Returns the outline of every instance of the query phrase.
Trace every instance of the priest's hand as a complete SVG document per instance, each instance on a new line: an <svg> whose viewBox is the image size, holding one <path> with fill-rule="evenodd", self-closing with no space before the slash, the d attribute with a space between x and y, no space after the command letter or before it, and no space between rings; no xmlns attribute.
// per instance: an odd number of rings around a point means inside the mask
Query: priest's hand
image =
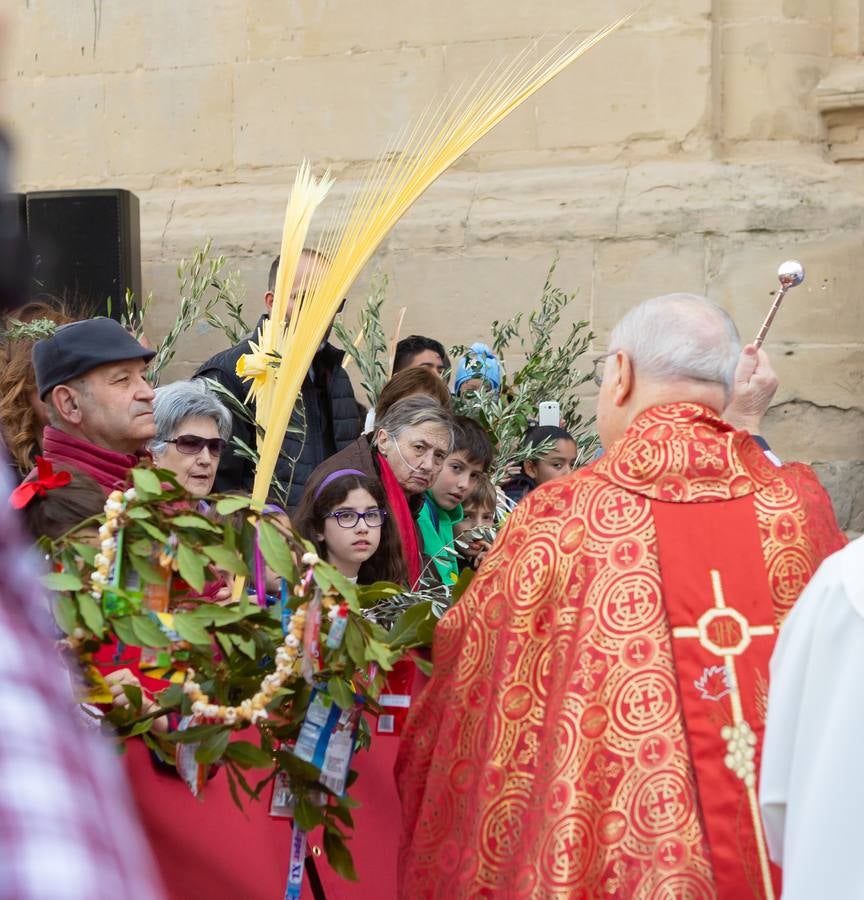
<svg viewBox="0 0 864 900"><path fill-rule="evenodd" d="M723 418L736 429L747 431L752 434L761 434L761 421L768 409L779 385L779 381L772 367L767 352L751 343L743 348L735 371L733 391L730 401L723 413Z"/></svg>

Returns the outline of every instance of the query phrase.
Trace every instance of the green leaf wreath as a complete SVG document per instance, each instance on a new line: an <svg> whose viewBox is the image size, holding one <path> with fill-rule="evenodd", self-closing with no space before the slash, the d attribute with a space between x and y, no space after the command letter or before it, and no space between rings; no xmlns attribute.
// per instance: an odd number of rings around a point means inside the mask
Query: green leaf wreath
<svg viewBox="0 0 864 900"><path fill-rule="evenodd" d="M177 763L178 747L192 747L197 766L222 766L237 803L244 794L256 799L277 777L291 788L293 817L305 831L323 825L328 863L349 879L354 872L346 842L352 826L350 793L329 788L319 769L293 752L315 691L344 710L356 712L358 747L369 747L369 728L360 711L375 713L384 676L404 650L392 646L386 629L363 615L355 586L313 553L278 510L252 515L247 498L236 496L209 497L210 507L204 510L180 488L171 472L142 468L132 471L134 488L110 495L103 516L87 520L56 541L43 543L56 568L44 581L53 594L53 612L67 651L77 657L84 674L83 701L106 704L102 725L121 741L138 736L166 762ZM144 710L141 689L126 685L127 707L109 707L103 679L93 663L93 652L112 641L141 648L152 664L152 675L171 683L155 696L157 707ZM246 595L221 605L200 596L206 582L222 575L261 573L263 562L280 590L274 605L259 605L259 595ZM168 713L183 718L184 727L161 733L152 725ZM152 609L153 595L167 597L166 612ZM320 631L307 629L314 608L320 616ZM328 640L338 617L345 632L336 640ZM234 731L243 733L245 740L231 740ZM380 590L398 591L395 585L380 586ZM290 648L292 629L299 635Z"/></svg>

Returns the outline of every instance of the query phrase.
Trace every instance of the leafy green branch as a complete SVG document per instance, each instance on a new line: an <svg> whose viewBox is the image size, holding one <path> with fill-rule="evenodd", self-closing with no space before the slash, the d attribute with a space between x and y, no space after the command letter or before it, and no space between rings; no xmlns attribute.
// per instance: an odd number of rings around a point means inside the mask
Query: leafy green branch
<svg viewBox="0 0 864 900"><path fill-rule="evenodd" d="M382 390L389 377L387 342L381 319L381 310L384 302L388 280L386 276L381 275L373 278L370 295L366 299L360 312L358 326L352 330L348 329L342 321L338 320L334 323L333 330L341 345L350 359L357 365L361 384L371 407L375 406Z"/></svg>
<svg viewBox="0 0 864 900"><path fill-rule="evenodd" d="M503 374L500 392L478 391L454 399L456 412L475 418L487 430L497 449L496 461L492 476L496 485L506 479L510 467L519 464L537 452L522 447L523 434L536 423L539 403L556 399L560 406L562 420L576 441L578 450L577 464L582 465L590 459L597 445L597 435L593 429L594 417L583 417L580 408L580 388L591 379L593 366L583 359L594 337L586 320L572 323L563 339L553 338L566 310L575 297L554 286L553 277L557 263L557 258L548 271L538 308L527 316L527 334L523 334L525 318L522 312L503 322L494 321L491 326L493 352L501 359L506 355L519 354L526 361L510 376L502 363ZM467 352L465 347L453 347L452 354L457 357Z"/></svg>
<svg viewBox="0 0 864 900"><path fill-rule="evenodd" d="M150 367L155 384L161 371L174 359L180 337L202 319L210 325L223 331L233 345L250 331L242 316L242 289L237 272L223 273L228 262L224 256L211 257L212 241L208 239L204 246L195 251L189 260L181 259L176 273L180 282L180 298L177 316L168 333L160 343ZM220 304L225 304L227 321L216 311Z"/></svg>
<svg viewBox="0 0 864 900"><path fill-rule="evenodd" d="M191 501L169 471L140 468L132 471L134 489L115 502L116 551L111 578L99 591L94 591L97 563L104 550L87 543L94 524L106 526L107 514L44 546L58 568L44 579L51 592L55 622L66 636L65 647L80 660L89 680L88 701L107 703L104 719L118 740L141 739L168 763L174 763L179 745L189 746L199 767L222 763L233 796L239 804L243 794L256 801L265 786L280 774L288 780L294 801L294 816L305 829L324 826L327 858L334 869L349 878L354 873L347 841L352 827L350 785L356 775L348 775L349 792L339 795L322 782L322 772L293 753L314 689L325 692L340 708L375 711L385 674L403 652L390 647L386 629L362 615L356 586L310 553L312 547L293 532L284 517L272 513L252 514L248 497L212 496L208 510ZM285 646L285 621L309 603L344 606L347 617L344 636L329 642L332 620L324 614L310 638L319 648L310 678L301 665L282 681L265 708L267 716L253 725L195 718L192 697L176 682L155 695L156 707L144 709L142 688L133 685L124 689L129 705L112 707L92 655L105 643L141 648L153 677L170 680L173 673L182 682L191 669L200 688L219 708L235 707L260 695L265 679L274 674L279 649ZM249 577L256 569L256 545L274 576L285 580L285 606L261 606L246 592L235 602L219 605L201 594L215 577ZM168 713L177 713L190 727L162 733L152 725ZM168 594L167 611L153 610L154 595ZM361 723L357 745L369 745L369 727ZM243 732L247 740L231 740L235 732Z"/></svg>

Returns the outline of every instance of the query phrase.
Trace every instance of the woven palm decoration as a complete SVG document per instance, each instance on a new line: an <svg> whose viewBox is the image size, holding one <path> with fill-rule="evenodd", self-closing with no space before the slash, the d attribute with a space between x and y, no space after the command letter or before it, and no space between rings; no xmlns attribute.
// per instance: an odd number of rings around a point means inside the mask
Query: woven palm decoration
<svg viewBox="0 0 864 900"><path fill-rule="evenodd" d="M265 504L290 416L316 352L351 285L392 228L424 191L464 153L528 98L629 19L629 14L581 41L569 36L532 63L536 42L529 45L512 60L488 68L470 86L429 107L377 160L367 177L343 205L325 231L316 248L330 263L309 268L288 322L283 324L293 283L313 215L333 184L328 174L316 180L306 162L300 166L286 212L273 309L250 354L240 359L237 373L251 382L250 395L256 399L256 416L261 429L258 441L259 459L251 497L257 509Z"/></svg>

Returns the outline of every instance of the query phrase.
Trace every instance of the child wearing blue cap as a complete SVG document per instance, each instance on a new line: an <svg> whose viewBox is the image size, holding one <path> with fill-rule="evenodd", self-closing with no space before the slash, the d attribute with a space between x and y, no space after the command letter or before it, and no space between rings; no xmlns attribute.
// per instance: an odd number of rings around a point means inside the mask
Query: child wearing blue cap
<svg viewBox="0 0 864 900"><path fill-rule="evenodd" d="M465 356L461 357L458 362L456 372L454 391L457 396L465 392L485 389L490 389L496 394L500 391L502 374L500 361L486 344L479 342L472 344Z"/></svg>

